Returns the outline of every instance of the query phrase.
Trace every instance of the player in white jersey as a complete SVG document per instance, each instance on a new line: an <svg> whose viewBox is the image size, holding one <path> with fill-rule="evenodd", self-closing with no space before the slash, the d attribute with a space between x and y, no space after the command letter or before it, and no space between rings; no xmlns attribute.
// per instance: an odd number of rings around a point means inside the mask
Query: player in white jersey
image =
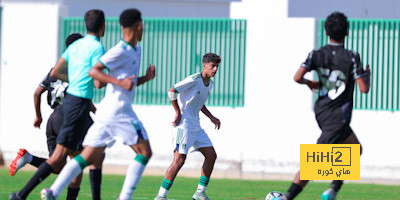
<svg viewBox="0 0 400 200"><path fill-rule="evenodd" d="M173 140L175 148L174 153L174 158L172 163L167 170L158 194L154 200L165 200L168 192L177 174L183 165L190 148L192 147L196 150L200 151L205 157L197 190L192 198L195 200L205 200L209 199L205 193L215 162L217 156L211 141L206 133L200 126L199 112L202 111L215 125L216 130L220 128L220 121L210 113L206 106L204 105L212 88L213 84L212 77L214 77L218 69L221 59L217 54L212 53L208 53L203 56L203 71L192 75L170 88L168 92L169 97L176 113L173 123Z"/></svg>
<svg viewBox="0 0 400 200"><path fill-rule="evenodd" d="M140 68L141 50L137 45L137 42L141 41L143 33L143 23L140 12L136 9L126 9L120 16L119 20L122 27L123 39L115 46L106 53L94 67L90 70L89 74L95 81L95 86L99 88L108 83L106 87L106 95L98 107L94 123L90 128L83 142L84 150L66 165L50 189L42 189L42 199L55 199L60 195L64 187L89 164L93 162L101 155L105 148L113 145L116 138L121 138L124 144L130 146L137 154L133 161L128 168L125 180L119 199L124 200L131 199L134 191L141 177L145 167L152 154L146 131L133 110L131 103L135 95L135 91L136 87L154 78L155 76L155 67L150 65L145 76L137 77ZM108 75L103 73L103 69L108 69Z"/></svg>

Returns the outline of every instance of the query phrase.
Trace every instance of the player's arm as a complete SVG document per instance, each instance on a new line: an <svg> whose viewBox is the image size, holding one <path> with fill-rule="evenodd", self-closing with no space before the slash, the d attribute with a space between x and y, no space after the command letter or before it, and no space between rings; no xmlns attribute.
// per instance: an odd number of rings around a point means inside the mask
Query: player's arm
<svg viewBox="0 0 400 200"><path fill-rule="evenodd" d="M171 87L168 91L168 95L172 105L176 114L175 113L175 118L173 122L172 123L173 127L174 126L180 125L179 124L181 120L181 113L179 105L177 101L178 92L176 91L174 87Z"/></svg>
<svg viewBox="0 0 400 200"><path fill-rule="evenodd" d="M306 68L301 66L296 73L294 77L294 81L300 84L305 84L314 92L321 87L318 81L313 80L309 80L305 78L304 79L304 75L309 71Z"/></svg>
<svg viewBox="0 0 400 200"><path fill-rule="evenodd" d="M146 75L138 78L138 81L137 86L138 86L148 81L153 79L155 76L155 74L156 70L154 65L150 64L147 70Z"/></svg>
<svg viewBox="0 0 400 200"><path fill-rule="evenodd" d="M120 80L106 74L102 71L106 68L104 66L100 61L93 66L89 72L89 76L93 78L96 81L98 81L97 83L95 82L95 86L96 88L100 88L105 86L105 84L109 83L120 86L121 87L127 90L131 90L133 86L134 82L133 84L132 79L136 76L134 75L133 75L124 79L122 79Z"/></svg>
<svg viewBox="0 0 400 200"><path fill-rule="evenodd" d="M364 73L365 73L365 76L361 77L357 79L356 78L356 82L359 88L362 93L368 93L370 88L370 68L368 64L367 66Z"/></svg>
<svg viewBox="0 0 400 200"><path fill-rule="evenodd" d="M40 108L41 102L41 96L46 90L45 88L39 85L35 91L34 94L34 105L35 109L36 117L34 121L34 127L39 129L42 122L41 107Z"/></svg>
<svg viewBox="0 0 400 200"><path fill-rule="evenodd" d="M99 88L98 89L106 86L107 83L99 81L99 80L93 78L94 82L94 84L95 88ZM97 69L101 70L101 73L103 73L104 67L99 61L92 69L96 67ZM89 77L90 76L93 77L90 74L91 73L93 73L91 69L89 72ZM96 66L99 65L101 66Z"/></svg>
<svg viewBox="0 0 400 200"><path fill-rule="evenodd" d="M221 124L219 119L213 116L210 111L209 111L205 105L204 104L201 110L215 125L215 128L218 129L219 129Z"/></svg>
<svg viewBox="0 0 400 200"><path fill-rule="evenodd" d="M58 79L63 81L64 82L68 82L68 74L66 73L68 65L67 59L66 61L65 58L61 57L57 62L55 66L51 72L50 75L51 76Z"/></svg>

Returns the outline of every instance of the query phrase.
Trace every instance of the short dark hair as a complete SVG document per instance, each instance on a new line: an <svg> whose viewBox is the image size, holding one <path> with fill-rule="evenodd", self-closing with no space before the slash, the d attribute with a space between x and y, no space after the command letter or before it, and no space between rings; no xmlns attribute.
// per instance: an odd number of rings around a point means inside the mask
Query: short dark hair
<svg viewBox="0 0 400 200"><path fill-rule="evenodd" d="M127 9L122 12L119 18L119 22L122 27L124 27L124 28L133 26L135 23L143 21L142 20L141 13L138 9L132 8L128 9Z"/></svg>
<svg viewBox="0 0 400 200"><path fill-rule="evenodd" d="M65 40L65 46L67 47L75 41L83 37L81 34L77 33L73 33L69 35Z"/></svg>
<svg viewBox="0 0 400 200"><path fill-rule="evenodd" d="M91 33L97 33L100 29L105 23L105 21L104 12L101 10L90 10L85 13L85 24L88 32Z"/></svg>
<svg viewBox="0 0 400 200"><path fill-rule="evenodd" d="M347 18L343 13L339 12L334 12L328 16L324 24L324 25L327 35L336 41L339 41L344 39L348 32L349 25L349 21L348 23Z"/></svg>
<svg viewBox="0 0 400 200"><path fill-rule="evenodd" d="M212 62L218 65L219 65L221 61L221 57L218 55L214 53L206 53L203 57L202 61L204 62L202 63L207 63Z"/></svg>

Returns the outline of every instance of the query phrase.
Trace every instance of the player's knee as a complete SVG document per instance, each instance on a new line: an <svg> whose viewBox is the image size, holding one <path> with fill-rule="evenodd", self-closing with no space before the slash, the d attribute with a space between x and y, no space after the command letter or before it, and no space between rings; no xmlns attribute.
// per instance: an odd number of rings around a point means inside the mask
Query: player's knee
<svg viewBox="0 0 400 200"><path fill-rule="evenodd" d="M59 174L66 162L64 161L66 160L56 159L58 160L54 160L50 163L48 163L52 168L53 171L52 172L56 174Z"/></svg>
<svg viewBox="0 0 400 200"><path fill-rule="evenodd" d="M185 161L185 157L179 157L175 159L174 160L174 164L179 167L182 167L184 165Z"/></svg>
<svg viewBox="0 0 400 200"><path fill-rule="evenodd" d="M97 159L91 164L90 163L90 168L91 170L100 169L102 168L102 164L104 160L104 154Z"/></svg>
<svg viewBox="0 0 400 200"><path fill-rule="evenodd" d="M141 154L149 159L152 157L152 152L150 148L149 150L148 150L142 153L144 154Z"/></svg>
<svg viewBox="0 0 400 200"><path fill-rule="evenodd" d="M217 156L216 152L214 152L210 153L209 155L207 155L206 159L210 161L215 162L216 158L217 160Z"/></svg>

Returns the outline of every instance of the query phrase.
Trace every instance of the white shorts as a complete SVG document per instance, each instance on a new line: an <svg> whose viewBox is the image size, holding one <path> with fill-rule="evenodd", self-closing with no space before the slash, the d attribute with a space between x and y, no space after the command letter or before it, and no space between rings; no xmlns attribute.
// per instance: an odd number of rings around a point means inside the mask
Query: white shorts
<svg viewBox="0 0 400 200"><path fill-rule="evenodd" d="M106 124L101 122L95 121L89 129L87 134L84 139L83 146L100 147L111 147L115 143L117 138L122 139L123 144L131 146L132 145L137 144L138 139L141 138L144 140L148 140L147 132L140 121L124 122L111 122Z"/></svg>
<svg viewBox="0 0 400 200"><path fill-rule="evenodd" d="M181 154L188 154L191 147L193 147L194 151L200 148L207 147L212 147L213 145L211 141L208 136L203 129L199 129L194 131L178 126L177 127L173 127L172 134L173 138L172 142L176 151Z"/></svg>

